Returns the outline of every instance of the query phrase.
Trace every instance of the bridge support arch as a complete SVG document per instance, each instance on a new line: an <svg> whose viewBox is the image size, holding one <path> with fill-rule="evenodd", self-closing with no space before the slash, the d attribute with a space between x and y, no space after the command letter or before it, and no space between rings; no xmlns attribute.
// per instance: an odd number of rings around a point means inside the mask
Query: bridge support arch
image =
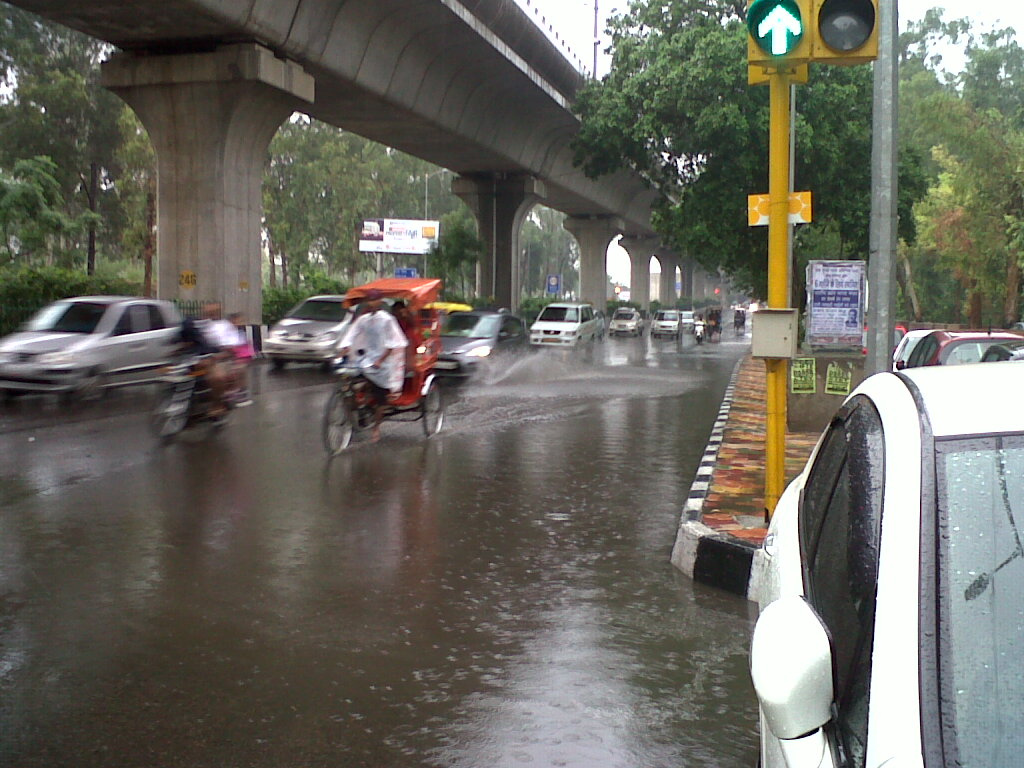
<svg viewBox="0 0 1024 768"><path fill-rule="evenodd" d="M162 299L219 300L227 311L243 311L251 323L260 321L262 307L261 254L262 180L268 144L281 123L299 106L313 101L314 80L297 65L275 57L270 51L256 44L225 45L211 52L147 56L119 53L103 64L102 83L130 105L148 131L157 155L157 222L158 294Z"/></svg>
<svg viewBox="0 0 1024 768"><path fill-rule="evenodd" d="M661 273L659 283L659 295L658 300L662 307L674 307L677 299L677 294L675 286L676 280L676 271L678 264L678 258L673 254L666 253L656 254L661 266Z"/></svg>
<svg viewBox="0 0 1024 768"><path fill-rule="evenodd" d="M531 208L545 197L544 185L534 177L522 175L488 174L460 176L452 181L452 192L465 202L476 218L481 239L485 247L485 255L477 268L477 296L492 298L499 307L506 307L514 311L518 309L521 292L519 276L519 240L522 223Z"/></svg>
<svg viewBox="0 0 1024 768"><path fill-rule="evenodd" d="M638 304L643 311L647 312L650 308L650 262L659 244L659 239L651 236L625 236L620 239L619 243L630 256L630 291L631 301Z"/></svg>
<svg viewBox="0 0 1024 768"><path fill-rule="evenodd" d="M607 302L608 281L607 272L607 249L611 241L622 232L623 227L620 221L614 217L604 216L587 217L583 216L568 216L562 226L576 238L580 248L580 300L593 304L596 309L604 310Z"/></svg>

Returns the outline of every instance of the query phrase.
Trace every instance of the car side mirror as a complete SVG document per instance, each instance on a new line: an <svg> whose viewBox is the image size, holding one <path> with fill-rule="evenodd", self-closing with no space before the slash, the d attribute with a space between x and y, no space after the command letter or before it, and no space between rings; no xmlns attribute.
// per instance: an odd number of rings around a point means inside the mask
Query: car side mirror
<svg viewBox="0 0 1024 768"><path fill-rule="evenodd" d="M817 615L802 597L783 597L766 607L757 621L753 635L751 651L751 677L764 717L771 732L779 739L797 739L818 730L830 720L833 697L832 656L828 634Z"/></svg>

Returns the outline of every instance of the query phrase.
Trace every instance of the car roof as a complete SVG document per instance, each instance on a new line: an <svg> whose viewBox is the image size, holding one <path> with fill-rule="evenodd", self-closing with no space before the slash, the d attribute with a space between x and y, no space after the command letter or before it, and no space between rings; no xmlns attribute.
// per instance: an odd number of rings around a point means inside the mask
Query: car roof
<svg viewBox="0 0 1024 768"><path fill-rule="evenodd" d="M899 376L917 391L919 400L928 416L934 436L972 435L999 433L1024 432L1024 409L1019 407L1019 394L1024 386L1024 365L1011 361L963 364L955 366L931 366L904 370L897 374L879 374Z"/></svg>
<svg viewBox="0 0 1024 768"><path fill-rule="evenodd" d="M930 331L945 344L952 341L971 340L1002 339L1008 339L1021 338L1020 334L1003 331L952 331L940 329Z"/></svg>
<svg viewBox="0 0 1024 768"><path fill-rule="evenodd" d="M301 301L303 302L313 300L343 301L347 296L340 294L329 294L327 295L316 295L307 297Z"/></svg>
<svg viewBox="0 0 1024 768"><path fill-rule="evenodd" d="M81 302L85 302L105 304L112 304L131 301L157 301L156 299L140 297L109 295L90 295L86 296L69 297L58 301Z"/></svg>
<svg viewBox="0 0 1024 768"><path fill-rule="evenodd" d="M555 302L545 305L545 307L573 307L590 306L589 302Z"/></svg>
<svg viewBox="0 0 1024 768"><path fill-rule="evenodd" d="M475 309L471 310L461 310L447 313L449 317L458 315L459 316L469 315L470 316L489 316L512 317L519 319L518 316L506 311L479 309Z"/></svg>

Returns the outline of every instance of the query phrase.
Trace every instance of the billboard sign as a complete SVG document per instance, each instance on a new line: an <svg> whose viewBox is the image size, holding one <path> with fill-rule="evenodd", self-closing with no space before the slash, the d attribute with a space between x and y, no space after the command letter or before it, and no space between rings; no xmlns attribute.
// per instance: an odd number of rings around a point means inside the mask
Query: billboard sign
<svg viewBox="0 0 1024 768"><path fill-rule="evenodd" d="M562 290L562 274L551 274L547 276L546 285L546 294L553 296L557 296L561 294Z"/></svg>
<svg viewBox="0 0 1024 768"><path fill-rule="evenodd" d="M371 219L363 221L359 239L359 251L417 255L426 255L439 238L439 222L423 220Z"/></svg>
<svg viewBox="0 0 1024 768"><path fill-rule="evenodd" d="M807 270L807 298L808 314L805 340L813 347L850 348L861 348L864 343L864 313L866 277L866 261L826 261L810 261Z"/></svg>

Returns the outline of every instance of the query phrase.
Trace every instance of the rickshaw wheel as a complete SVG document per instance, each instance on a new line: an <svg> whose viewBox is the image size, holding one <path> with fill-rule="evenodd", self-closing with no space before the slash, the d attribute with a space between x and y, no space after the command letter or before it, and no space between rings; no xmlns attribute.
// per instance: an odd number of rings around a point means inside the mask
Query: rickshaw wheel
<svg viewBox="0 0 1024 768"><path fill-rule="evenodd" d="M438 433L442 429L444 418L444 405L439 388L434 383L422 400L421 406L422 412L422 421L425 434L428 438Z"/></svg>
<svg viewBox="0 0 1024 768"><path fill-rule="evenodd" d="M341 389L336 389L328 400L323 421L323 438L325 447L329 455L336 456L347 448L351 441L354 429L353 415L348 401Z"/></svg>

